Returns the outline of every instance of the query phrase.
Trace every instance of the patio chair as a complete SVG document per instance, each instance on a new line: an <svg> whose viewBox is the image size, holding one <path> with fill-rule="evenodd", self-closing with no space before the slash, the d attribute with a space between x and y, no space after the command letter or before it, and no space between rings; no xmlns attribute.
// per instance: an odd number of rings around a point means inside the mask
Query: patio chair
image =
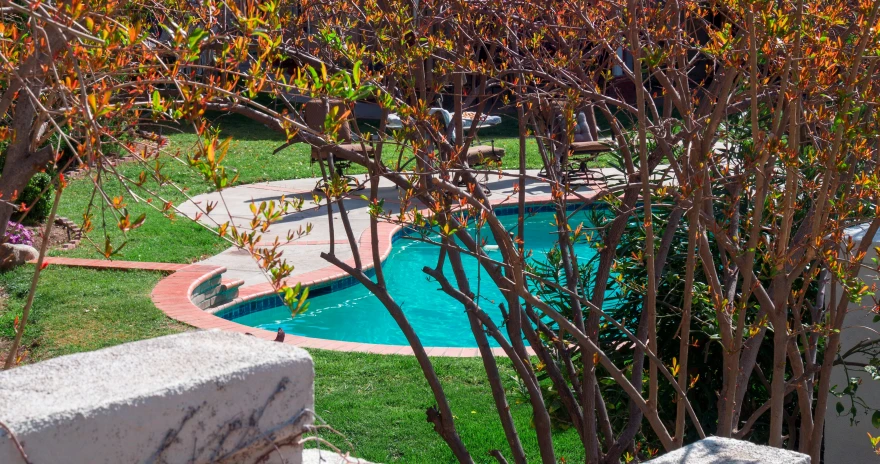
<svg viewBox="0 0 880 464"><path fill-rule="evenodd" d="M609 152L613 150L616 145L610 140L605 140L601 141L594 141L574 142L570 145L566 178L569 185L585 184L591 180L595 180L595 174L601 174L600 171L588 168L588 163L596 161L601 154Z"/></svg>
<svg viewBox="0 0 880 464"><path fill-rule="evenodd" d="M478 168L499 163L505 154L505 149L494 146L493 140L490 145L478 145L470 146L466 153L467 164L471 167ZM439 126L445 128L447 137L453 142L456 138L453 113L438 107L429 109L429 114L437 119ZM477 124L477 128L488 127L499 124L501 120L500 116L483 115ZM475 113L465 112L462 116L462 130L470 130L474 123ZM487 187L488 173L481 184L487 195L491 195L491 190ZM464 180L459 180L458 185L465 186Z"/></svg>
<svg viewBox="0 0 880 464"><path fill-rule="evenodd" d="M568 155L565 159L564 174L564 181L570 185L585 185L591 180L595 180L595 176L601 172L597 170L589 168L588 164L596 161L601 154L613 151L616 145L610 140L594 141L574 142L569 145ZM547 173L546 168L542 168L538 174L539 177L547 177Z"/></svg>
<svg viewBox="0 0 880 464"><path fill-rule="evenodd" d="M325 164L341 178L346 180L348 185L358 190L364 189L364 185L353 176L345 174L345 170L351 166L351 161L338 152L334 154L334 147L311 147L311 163L318 163L322 172L322 179L316 183L315 190L319 190L326 186L323 179L325 173ZM326 103L321 99L312 99L305 104L304 117L306 124L313 130L320 133L325 133L325 122L329 109L334 107L343 112L344 108L341 102L332 100ZM356 142L355 144L349 122L346 118L336 133L337 139L346 143L336 144L336 148L370 156L374 155L373 146Z"/></svg>
<svg viewBox="0 0 880 464"><path fill-rule="evenodd" d="M468 165L475 168L479 168L487 166L498 165L505 154L505 150L499 147L495 147L493 141L492 145L481 145L470 147L467 151L467 155ZM487 195L491 195L491 191L488 186L488 174L487 172L481 185ZM458 184L463 187L463 181Z"/></svg>

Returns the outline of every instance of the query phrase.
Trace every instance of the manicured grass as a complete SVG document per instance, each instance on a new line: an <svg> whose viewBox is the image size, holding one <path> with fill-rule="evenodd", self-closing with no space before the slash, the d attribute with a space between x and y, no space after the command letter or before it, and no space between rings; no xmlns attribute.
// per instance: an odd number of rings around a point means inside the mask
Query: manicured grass
<svg viewBox="0 0 880 464"><path fill-rule="evenodd" d="M454 462L453 455L425 419L425 409L435 403L415 358L411 356L391 356L311 350L316 370L316 413L354 445L354 454L374 462ZM162 275L158 273L130 271L106 271L50 266L43 271L23 344L30 347L27 363L62 355L98 349L123 343L189 330L186 326L172 321L151 303L150 292ZM508 450L479 359L434 358L435 367L447 391L463 439L478 462L493 462L487 454L490 449ZM21 314L34 268L23 266L10 272L0 273L0 285L9 293L4 308L0 309L0 338L12 339L14 317ZM530 425L530 406L517 403L512 369L506 360L499 360L502 376L507 385L515 419L530 460L539 460L536 441ZM558 455L571 463L583 460L575 430L558 431L555 438ZM347 450L346 440L325 431L320 436Z"/></svg>
<svg viewBox="0 0 880 464"><path fill-rule="evenodd" d="M411 356L388 356L353 353L342 353L316 350L311 352L316 365L316 413L354 444L357 456L375 462L450 463L455 461L451 453L426 420L425 410L435 403L415 358ZM509 450L489 390L481 359L433 358L435 368L447 392L459 432L476 462L497 462L486 454L493 449L499 449L510 459ZM527 404L515 404L519 396L514 392L513 371L508 361L499 359L502 379L506 381L512 412L529 461L540 462L540 457L534 432L530 425L531 409ZM554 442L558 462L583 462L583 452L576 430L570 429L566 431L555 431ZM334 437L329 432L320 434L345 451L345 441Z"/></svg>
<svg viewBox="0 0 880 464"><path fill-rule="evenodd" d="M102 271L49 265L42 273L22 345L30 348L28 363L66 354L93 350L126 342L186 331L187 327L168 318L151 302L150 292L161 277L159 273L134 271ZM33 265L25 265L8 272L0 273L0 285L7 293L4 308L0 309L0 338L13 339L13 319L20 315L25 303L34 269Z"/></svg>
<svg viewBox="0 0 880 464"><path fill-rule="evenodd" d="M107 230L114 248L126 243L113 258L120 260L186 263L219 253L229 245L210 232L182 216L170 221L160 212L144 202L139 203L130 198L111 176L106 176L105 189L109 197L122 196L132 219L144 213L147 219L142 227L130 233L127 242L116 228L115 222L108 214L106 228L102 227L100 208L94 211L93 221L96 230L87 235L99 249L85 240L80 247L70 252L52 252L53 255L93 258L101 258L105 242L103 233ZM238 184L320 176L320 168L310 163L310 148L304 144L295 144L276 154L272 152L283 143L283 137L263 126L238 116L222 116L215 120L223 138L229 137L233 139L224 164L239 174ZM504 148L507 153L503 163L505 169L517 168L519 143L515 121L506 118L502 125L481 130L479 143L490 144ZM93 192L93 184L87 179L75 179L65 192L58 213L80 223ZM213 190L191 167L169 157L162 157L163 172L175 184L186 189L186 194L195 195ZM193 132L165 132L170 140L170 149L185 154L193 148L198 139ZM186 200L186 195L169 186L158 186L153 180L148 180L145 187L159 194L163 200L179 204ZM527 145L527 164L529 168L539 168L542 164L535 139L529 139ZM116 169L120 174L136 180L145 167L135 162L121 163ZM390 166L397 162L397 155L388 149L384 158ZM598 165L607 166L611 156L599 158ZM355 173L364 172L354 165L349 172ZM370 122L363 122L363 130L368 131ZM154 197L152 205L160 205L161 201ZM149 197L148 193L137 191L140 196Z"/></svg>

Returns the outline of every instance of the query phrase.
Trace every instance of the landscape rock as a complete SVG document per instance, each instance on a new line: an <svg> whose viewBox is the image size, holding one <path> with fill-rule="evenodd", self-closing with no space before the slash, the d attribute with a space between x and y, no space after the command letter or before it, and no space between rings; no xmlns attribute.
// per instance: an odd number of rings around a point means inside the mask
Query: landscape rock
<svg viewBox="0 0 880 464"><path fill-rule="evenodd" d="M315 449L307 449L303 451L302 460L302 464L374 464L367 461L353 457L340 455L331 451Z"/></svg>
<svg viewBox="0 0 880 464"><path fill-rule="evenodd" d="M653 464L774 464L810 464L811 460L809 456L793 451L772 447L759 445L745 441L728 438L714 437L708 437L704 439L646 462Z"/></svg>
<svg viewBox="0 0 880 464"><path fill-rule="evenodd" d="M28 262L35 260L39 257L39 251L32 246L20 244L13 244L5 243L0 246L0 270L8 270Z"/></svg>

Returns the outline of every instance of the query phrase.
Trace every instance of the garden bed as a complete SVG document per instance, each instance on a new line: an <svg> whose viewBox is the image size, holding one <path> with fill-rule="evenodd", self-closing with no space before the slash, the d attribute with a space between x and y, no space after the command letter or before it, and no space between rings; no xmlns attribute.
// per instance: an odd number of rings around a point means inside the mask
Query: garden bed
<svg viewBox="0 0 880 464"><path fill-rule="evenodd" d="M49 250L72 250L78 246L82 238L82 232L78 225L69 219L62 217L55 218L55 224L50 231ZM45 223L32 226L25 226L33 233L33 247L39 250L42 245L45 228Z"/></svg>

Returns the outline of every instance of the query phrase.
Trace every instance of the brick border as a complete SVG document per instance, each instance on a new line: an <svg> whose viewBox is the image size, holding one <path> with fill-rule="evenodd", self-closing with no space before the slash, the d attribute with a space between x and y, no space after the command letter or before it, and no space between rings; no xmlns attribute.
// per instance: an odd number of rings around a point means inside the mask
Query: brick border
<svg viewBox="0 0 880 464"><path fill-rule="evenodd" d="M219 266L194 265L185 266L159 282L152 292L151 297L155 305L169 317L183 323L202 329L216 329L248 334L272 341L277 336L275 332L243 325L219 317L198 307L190 298L198 285L225 272L226 268ZM300 336L293 334L286 334L285 343L301 347L347 352L361 352L365 353L413 355L411 346L384 345L321 339ZM431 347L425 349L430 356L465 357L479 357L478 348L449 348ZM251 298L261 296L262 292L252 293L253 286L243 290L248 292ZM492 351L498 356L504 356L503 350L495 347Z"/></svg>
<svg viewBox="0 0 880 464"><path fill-rule="evenodd" d="M223 266L194 265L171 265L181 267L173 269L174 273L159 282L150 295L156 306L171 318L200 329L217 329L249 334L272 341L277 333L236 323L213 314L235 305L273 294L274 290L269 283L258 284L240 289L239 297L228 303L208 311L201 309L190 298L198 285L226 271ZM411 346L375 344L322 339L286 334L285 343L301 347L346 352L357 352L381 354L414 355ZM332 265L328 265L320 269L296 276L295 280L305 286L323 285L351 276ZM385 260L391 252L394 234L403 227L394 224L378 223L380 254L380 262ZM443 347L425 347L427 354L433 357L480 357L479 348ZM358 244L364 269L371 269L374 265L370 248L372 234L368 227L359 237ZM551 195L537 195L526 199L526 205L551 202ZM490 202L493 207L504 206L513 207L518 206L517 202L508 203L504 200ZM502 348L492 348L494 356L506 356ZM346 262L353 265L353 258ZM137 263L142 264L158 264L154 263Z"/></svg>
<svg viewBox="0 0 880 464"><path fill-rule="evenodd" d="M190 264L159 263L153 262L120 261L82 258L51 257L44 257L44 263L56 265L75 267L82 267L91 269L102 270L110 269L117 270L141 270L167 272L175 272L191 266ZM35 263L34 260L29 263Z"/></svg>
<svg viewBox="0 0 880 464"><path fill-rule="evenodd" d="M79 244L82 238L82 231L78 225L73 221L65 217L60 216L55 219L55 225L65 228L68 232L68 236L72 238L66 243L59 246L59 249L67 251L75 249Z"/></svg>

